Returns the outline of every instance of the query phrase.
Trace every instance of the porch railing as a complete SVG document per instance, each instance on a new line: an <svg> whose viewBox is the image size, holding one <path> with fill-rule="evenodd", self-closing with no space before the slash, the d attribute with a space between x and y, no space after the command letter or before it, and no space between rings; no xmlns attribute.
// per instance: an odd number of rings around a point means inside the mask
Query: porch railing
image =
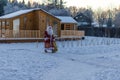
<svg viewBox="0 0 120 80"><path fill-rule="evenodd" d="M1 31L0 29L0 37L3 38L41 38L41 36L39 35L41 35L39 30L21 30L17 31L13 30L9 30Z"/></svg>
<svg viewBox="0 0 120 80"><path fill-rule="evenodd" d="M41 30L18 30L20 31L9 30L1 31L0 29L0 38L42 38L41 35L43 36L45 34L41 34L40 31ZM61 30L61 37L72 37L70 36L74 37L72 36L77 37L84 37L85 36L85 32L84 31L72 30Z"/></svg>
<svg viewBox="0 0 120 80"><path fill-rule="evenodd" d="M72 37L70 36L79 37L84 37L85 36L85 32L84 31L72 30L62 30L61 33L61 37Z"/></svg>

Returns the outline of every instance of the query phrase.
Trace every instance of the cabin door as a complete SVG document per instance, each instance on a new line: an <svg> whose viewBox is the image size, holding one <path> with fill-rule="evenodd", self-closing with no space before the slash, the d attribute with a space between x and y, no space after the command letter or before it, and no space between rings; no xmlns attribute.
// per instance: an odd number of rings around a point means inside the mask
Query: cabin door
<svg viewBox="0 0 120 80"><path fill-rule="evenodd" d="M19 29L20 23L20 19L17 19L13 20L13 36L15 37L19 37Z"/></svg>

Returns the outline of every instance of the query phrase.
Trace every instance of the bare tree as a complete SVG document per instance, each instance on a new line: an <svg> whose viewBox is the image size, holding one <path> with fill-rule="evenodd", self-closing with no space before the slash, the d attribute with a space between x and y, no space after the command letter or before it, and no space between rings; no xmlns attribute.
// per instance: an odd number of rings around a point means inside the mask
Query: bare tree
<svg viewBox="0 0 120 80"><path fill-rule="evenodd" d="M70 6L69 9L72 17L73 16L74 17L78 12L78 11L77 7L73 6Z"/></svg>

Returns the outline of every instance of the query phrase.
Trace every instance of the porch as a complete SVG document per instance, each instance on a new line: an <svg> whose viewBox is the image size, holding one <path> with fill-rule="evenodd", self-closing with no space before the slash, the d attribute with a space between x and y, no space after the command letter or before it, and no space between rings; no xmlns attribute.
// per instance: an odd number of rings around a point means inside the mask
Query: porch
<svg viewBox="0 0 120 80"><path fill-rule="evenodd" d="M43 37L40 37L44 35L44 34L45 33L41 34L40 30L20 30L16 32L17 31L12 30L8 30L2 31L0 29L0 42L4 42L2 43L6 42L10 43L8 42L38 42L36 41L40 42L44 40ZM57 40L64 39L70 39L75 38L73 39L77 38L80 38L84 37L84 31L72 30L61 30L61 36L56 38Z"/></svg>

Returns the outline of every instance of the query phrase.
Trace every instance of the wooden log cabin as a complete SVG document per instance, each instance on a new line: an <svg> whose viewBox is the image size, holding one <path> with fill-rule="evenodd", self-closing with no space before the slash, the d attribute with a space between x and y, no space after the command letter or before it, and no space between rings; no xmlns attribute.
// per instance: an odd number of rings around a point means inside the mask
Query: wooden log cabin
<svg viewBox="0 0 120 80"><path fill-rule="evenodd" d="M31 9L27 10L22 10L12 13L5 15L0 17L0 37L3 38L43 38L45 29L46 29L48 23L49 23L53 26L54 32L57 36L60 36L61 33L60 28L61 23L60 22L61 20L60 19L45 11L41 9Z"/></svg>
<svg viewBox="0 0 120 80"><path fill-rule="evenodd" d="M19 42L23 41L24 43L26 39L27 41L25 42L29 42L28 40L34 39L33 40L33 41L40 40L44 37L44 32L49 22L52 25L54 34L58 36L56 37L62 37L66 36L64 37L73 36L79 36L83 37L84 35L84 31L78 31L77 28L77 23L72 17L68 17L62 16L64 17L57 16L53 16L53 15L49 13L44 10L40 9L30 9L26 10L22 10L12 13L2 16L0 16L0 40L6 39L6 41L10 41L11 39L15 41L11 41L14 42L15 42L16 39ZM4 40L3 42L5 42ZM22 41L19 41L20 40Z"/></svg>

